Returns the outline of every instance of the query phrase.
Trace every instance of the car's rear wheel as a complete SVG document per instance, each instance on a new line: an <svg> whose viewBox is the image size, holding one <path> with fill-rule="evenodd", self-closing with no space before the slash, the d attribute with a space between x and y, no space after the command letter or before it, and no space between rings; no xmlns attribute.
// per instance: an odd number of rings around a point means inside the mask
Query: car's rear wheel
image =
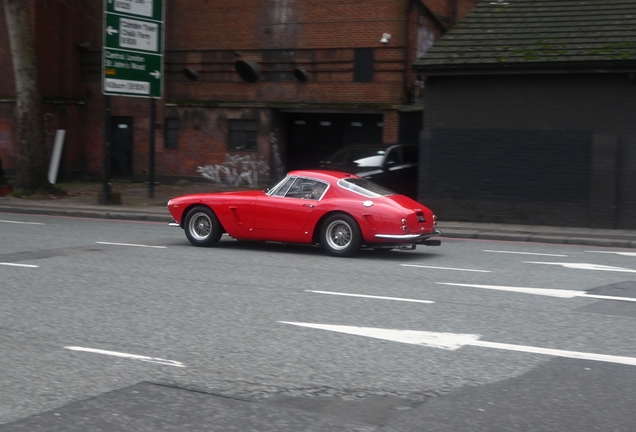
<svg viewBox="0 0 636 432"><path fill-rule="evenodd" d="M186 218L184 227L186 236L193 245L203 247L215 245L220 239L222 235L222 230L220 222L212 210L206 206L197 206L190 210Z"/></svg>
<svg viewBox="0 0 636 432"><path fill-rule="evenodd" d="M321 231L321 245L328 254L335 256L350 256L356 253L360 249L362 238L358 224L352 217L346 214L334 214L326 218L323 223Z"/></svg>

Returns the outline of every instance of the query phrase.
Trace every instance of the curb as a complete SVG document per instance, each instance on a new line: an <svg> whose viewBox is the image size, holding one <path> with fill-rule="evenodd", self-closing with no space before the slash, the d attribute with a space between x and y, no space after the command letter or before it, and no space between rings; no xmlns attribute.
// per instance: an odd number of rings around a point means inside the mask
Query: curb
<svg viewBox="0 0 636 432"><path fill-rule="evenodd" d="M164 215L131 211L132 212L110 211L100 211L73 209L33 208L26 208L4 207L0 206L0 213L28 214L37 215L44 215L100 219L121 220L138 221L161 222L169 223L173 220L169 214Z"/></svg>
<svg viewBox="0 0 636 432"><path fill-rule="evenodd" d="M515 233L488 232L478 231L469 231L467 230L455 231L448 229L442 229L443 234L440 238L457 239L471 239L520 242L558 244L597 247L636 248L636 240L609 238L582 237L576 236L571 237L559 235Z"/></svg>

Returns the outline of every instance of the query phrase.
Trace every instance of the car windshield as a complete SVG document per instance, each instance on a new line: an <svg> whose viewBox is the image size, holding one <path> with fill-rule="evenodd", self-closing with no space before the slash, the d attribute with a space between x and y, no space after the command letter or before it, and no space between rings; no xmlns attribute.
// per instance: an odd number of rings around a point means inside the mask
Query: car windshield
<svg viewBox="0 0 636 432"><path fill-rule="evenodd" d="M275 184L276 185L266 190L266 194L272 196L272 195L283 196L291 186L295 178L295 177L286 176Z"/></svg>
<svg viewBox="0 0 636 432"><path fill-rule="evenodd" d="M396 193L363 178L345 178L338 181L339 186L357 193L367 197L374 198L384 196L393 195Z"/></svg>

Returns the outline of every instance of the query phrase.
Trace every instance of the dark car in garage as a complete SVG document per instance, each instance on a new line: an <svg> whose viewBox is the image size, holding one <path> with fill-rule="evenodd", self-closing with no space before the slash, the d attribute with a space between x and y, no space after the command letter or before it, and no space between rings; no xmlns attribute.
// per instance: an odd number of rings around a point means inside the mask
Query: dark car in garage
<svg viewBox="0 0 636 432"><path fill-rule="evenodd" d="M396 144L394 145L353 145L344 147L319 164L321 169L335 170L347 172L357 175L400 194L417 199L418 146L409 144Z"/></svg>

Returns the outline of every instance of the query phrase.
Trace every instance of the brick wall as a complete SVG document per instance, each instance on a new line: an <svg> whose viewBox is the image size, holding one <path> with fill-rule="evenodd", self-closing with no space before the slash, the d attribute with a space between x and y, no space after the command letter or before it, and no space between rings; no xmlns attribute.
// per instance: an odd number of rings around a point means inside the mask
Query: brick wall
<svg viewBox="0 0 636 432"><path fill-rule="evenodd" d="M284 150L286 138L282 118L274 111L291 105L320 107L335 112L372 112L384 115L384 142L397 142L399 126L398 106L417 102L419 84L411 67L423 26L438 38L451 20L449 13L456 9L462 14L477 0L327 0L319 2L308 0L245 0L238 2L223 0L165 0L166 9L165 42L165 97L157 104L156 171L158 175L191 175L202 159L223 163L226 159L227 136L223 120L233 115L257 114L263 129L259 134L259 158L273 160L269 145L271 130L280 129L278 147ZM62 169L75 176L85 173L98 176L102 169L104 108L104 99L101 93L101 59L103 2L88 2L81 0L31 0L46 117L51 126L68 129ZM135 98L111 97L111 115L134 117L134 175L143 177L148 170L149 100ZM17 151L13 138L13 105L0 106L0 155L11 170ZM3 12L0 7L0 97L14 97L13 77ZM374 48L374 80L368 83L353 82L354 48ZM163 119L174 115L181 119L180 144L178 150L165 150L163 144ZM254 83L245 82L234 71L234 62L238 59L257 61L267 79ZM290 73L296 66L310 72L310 80L301 84ZM183 67L190 67L200 72L198 81L190 81L183 74ZM197 129L191 114L202 111L208 120ZM379 42L384 32L392 36L387 44Z"/></svg>

